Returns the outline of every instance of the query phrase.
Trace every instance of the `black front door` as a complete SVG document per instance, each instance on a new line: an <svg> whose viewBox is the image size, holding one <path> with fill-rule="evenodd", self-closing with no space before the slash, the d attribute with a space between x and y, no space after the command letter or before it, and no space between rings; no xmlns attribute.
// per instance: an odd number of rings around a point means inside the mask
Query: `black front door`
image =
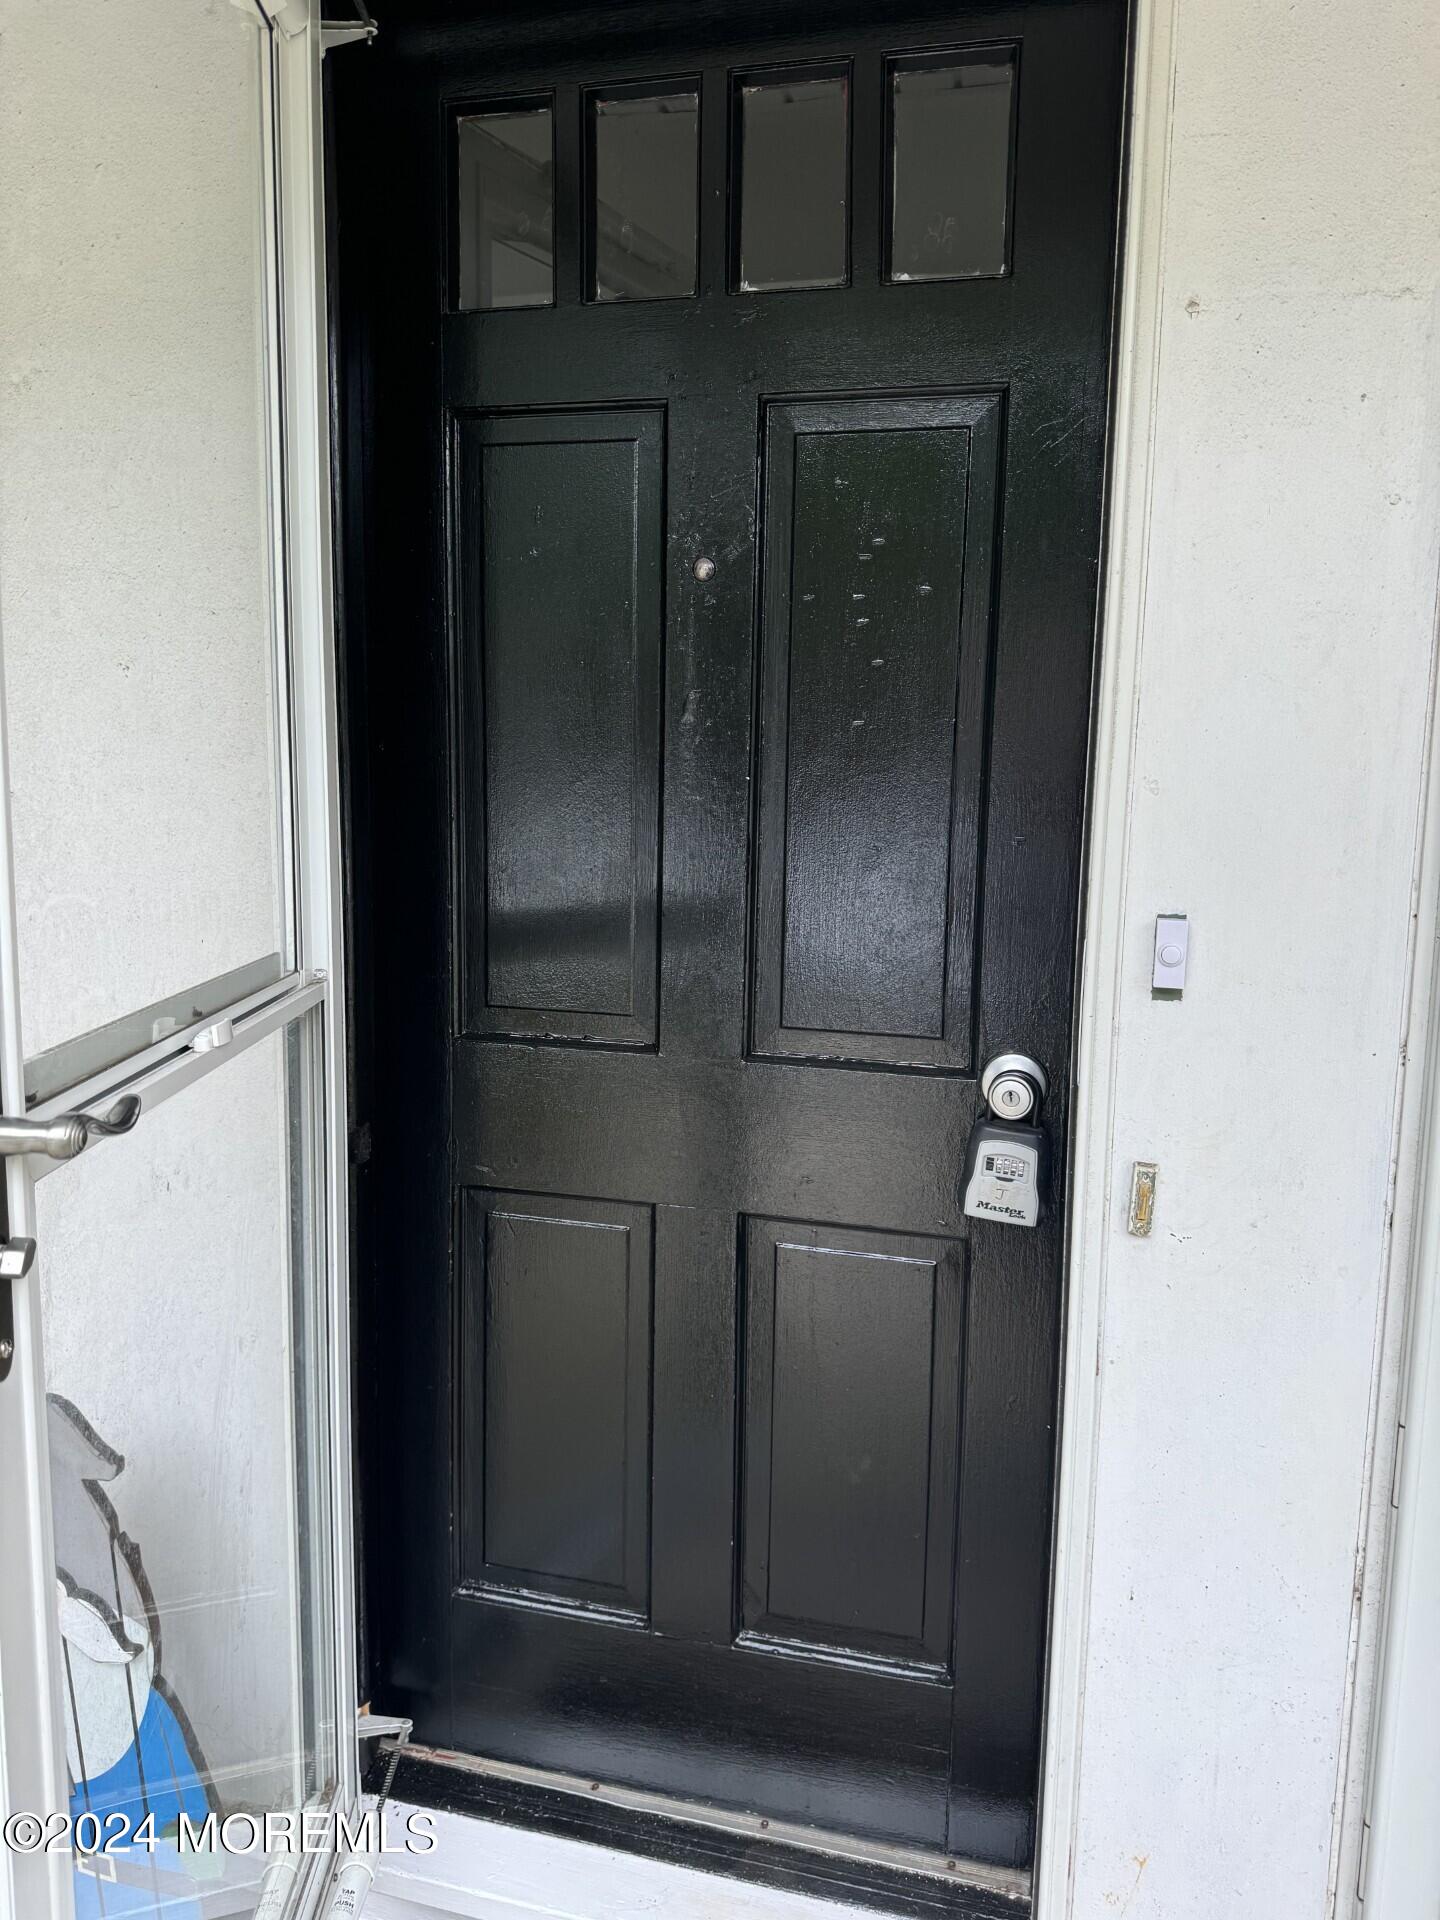
<svg viewBox="0 0 1440 1920"><path fill-rule="evenodd" d="M983 10L765 7L452 8L397 21L337 78L353 683L370 716L360 795L372 909L374 1295L366 1319L368 1597L374 1695L433 1745L1007 1865L1028 1862L1033 1840L1061 1296L1063 1193L1034 1231L962 1218L958 1182L987 1058L1023 1049L1050 1075L1045 1120L1062 1167L1101 495L1122 26L1119 5L1062 2Z"/></svg>

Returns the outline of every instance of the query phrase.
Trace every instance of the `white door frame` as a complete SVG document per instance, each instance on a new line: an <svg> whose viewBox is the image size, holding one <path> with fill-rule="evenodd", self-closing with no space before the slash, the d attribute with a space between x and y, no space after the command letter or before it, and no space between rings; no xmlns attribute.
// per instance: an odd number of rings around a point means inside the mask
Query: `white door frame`
<svg viewBox="0 0 1440 1920"><path fill-rule="evenodd" d="M1075 1034L1067 1303L1062 1352L1062 1381L1039 1829L1033 1896L1036 1920L1062 1920L1071 1913L1082 1760L1091 1565L1096 1504L1104 1302L1108 1249L1113 1231L1117 1049L1121 993L1131 963L1126 886L1136 730L1140 703L1172 121L1178 0L1134 0L1121 193L1121 230L1098 666L1094 705L1079 1001Z"/></svg>
<svg viewBox="0 0 1440 1920"><path fill-rule="evenodd" d="M1180 0L1134 0L1104 569L1075 1065L1072 1206L1039 1841L1034 1886L1035 1920L1072 1920L1081 1785L1108 1249L1126 1225L1125 1157L1116 1136L1118 1030L1123 988L1150 973L1150 926L1130 924L1128 886L1135 748L1141 699ZM1366 1920L1433 1920L1440 1891L1440 1829L1432 1808L1440 1751L1434 1692L1440 1676L1440 951L1440 782L1430 781L1414 890L1412 987L1394 1133L1384 1329L1375 1351L1367 1461L1370 1493L1360 1526L1331 1863L1332 1915L1364 1914ZM1404 1419L1406 1444L1396 1483L1401 1516L1391 1542L1397 1424ZM1425 751L1427 779L1434 750L1434 684ZM1402 1398L1407 1322L1411 1325L1408 1403ZM1382 1673L1379 1649L1388 1609L1390 1649Z"/></svg>
<svg viewBox="0 0 1440 1920"><path fill-rule="evenodd" d="M214 1012L201 1027L233 1015L235 1040L223 1048L196 1053L188 1027L71 1093L102 1101L122 1084L143 1090L147 1110L299 1016L320 1009L323 1037L312 1093L323 1162L324 1247L323 1312L327 1325L326 1420L332 1527L325 1548L334 1607L336 1806L347 1815L360 1794L354 1716L357 1697L349 1339L348 1134L339 740L332 582L327 325L324 261L321 27L310 0L290 0L283 13L263 0L243 0L254 31L265 32L273 54L262 92L271 141L263 190L272 208L266 225L271 494L279 617L276 644L281 726L292 730L281 798L296 895L295 969L272 988ZM0 1396L0 1733L0 1803L6 1811L64 1811L68 1805L54 1580L39 1283L37 1272L15 1287L16 1355ZM3 681L0 673L0 1105L7 1114L25 1114L8 751ZM17 1855L0 1844L0 1920L65 1920L74 1911L69 1853ZM32 1180L55 1166L9 1160L4 1167L12 1233L33 1233ZM300 1862L306 1907L314 1907L329 1873L326 1855Z"/></svg>

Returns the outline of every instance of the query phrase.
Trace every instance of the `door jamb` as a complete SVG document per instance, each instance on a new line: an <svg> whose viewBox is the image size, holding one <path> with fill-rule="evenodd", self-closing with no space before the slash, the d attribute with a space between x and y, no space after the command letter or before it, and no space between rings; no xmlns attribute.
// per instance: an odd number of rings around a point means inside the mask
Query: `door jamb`
<svg viewBox="0 0 1440 1920"><path fill-rule="evenodd" d="M1133 0L1119 202L1120 231L1097 668L1092 708L1091 763L1072 1081L1073 1121L1069 1191L1068 1252L1044 1716L1041 1733L1040 1801L1032 1899L1036 1920L1060 1920L1071 1913L1078 1828L1101 1389L1100 1370L1108 1246L1111 1232L1119 1002L1129 960L1126 921L1132 781L1141 684L1171 144L1178 0Z"/></svg>
<svg viewBox="0 0 1440 1920"><path fill-rule="evenodd" d="M1149 968L1148 928L1127 926L1131 820L1144 648L1180 0L1134 0L1120 204L1122 222L1100 619L1074 1056L1071 1205L1038 1840L1032 1900L1035 1920L1069 1920L1075 1906L1108 1249L1121 1224L1115 1138L1121 991ZM1440 782L1432 778L1436 690L1433 652L1412 896L1410 999L1397 1070L1389 1242L1385 1250L1367 1440L1366 1501L1357 1523L1356 1582L1344 1691L1330 1867L1331 1916L1366 1912L1374 1920L1406 1920L1432 1903L1440 1881L1440 1853L1420 1806L1440 1750L1429 1702L1413 1684L1440 1668L1440 1439Z"/></svg>

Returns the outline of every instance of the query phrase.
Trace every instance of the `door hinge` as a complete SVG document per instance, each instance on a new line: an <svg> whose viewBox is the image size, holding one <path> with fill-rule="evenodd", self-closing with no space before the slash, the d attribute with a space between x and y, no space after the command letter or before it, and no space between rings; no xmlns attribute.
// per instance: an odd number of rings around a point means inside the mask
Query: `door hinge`
<svg viewBox="0 0 1440 1920"><path fill-rule="evenodd" d="M13 1365L15 1341L13 1283L25 1277L33 1263L36 1246L34 1238L13 1238L0 1244L0 1384L7 1378Z"/></svg>
<svg viewBox="0 0 1440 1920"><path fill-rule="evenodd" d="M1398 1511L1400 1500L1401 1479L1403 1467L1406 1432L1405 1421L1397 1423L1395 1451L1392 1466L1392 1480L1390 1492L1390 1502L1392 1509Z"/></svg>

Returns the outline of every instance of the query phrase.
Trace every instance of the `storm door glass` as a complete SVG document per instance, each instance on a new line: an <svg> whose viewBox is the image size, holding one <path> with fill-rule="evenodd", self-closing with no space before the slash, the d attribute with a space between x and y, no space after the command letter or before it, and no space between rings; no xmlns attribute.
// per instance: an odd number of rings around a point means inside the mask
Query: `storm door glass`
<svg viewBox="0 0 1440 1920"><path fill-rule="evenodd" d="M316 1036L302 1019L142 1115L133 1131L48 1174L35 1190L54 1544L69 1811L78 1825L73 1887L77 1920L150 1912L170 1920L256 1913L270 1861L265 1843L306 1807L324 1808L336 1784L324 1539L329 1501L320 1437L324 1328L313 1319L318 1240L306 1082Z"/></svg>
<svg viewBox="0 0 1440 1920"><path fill-rule="evenodd" d="M290 775L273 638L277 614L269 452L273 397L265 264L265 35L229 5L188 9L157 66L154 15L138 0L81 0L52 42L28 13L5 36L11 111L0 116L6 233L29 236L23 256L7 263L0 326L7 376L0 404L0 552L4 557L4 647L25 1055L37 1062L39 1097L55 1077L44 1057L58 1046L128 1019L109 1047L116 1058L156 1022L281 977L293 949L293 901L283 873Z"/></svg>
<svg viewBox="0 0 1440 1920"><path fill-rule="evenodd" d="M278 343L306 299L319 311L304 159L278 144L278 103L303 100L319 76L319 44L307 30L285 39L258 5L172 8L160 28L146 0L77 0L61 19L43 8L16 9L0 69L1 232L27 241L6 259L0 318L0 665L10 781L0 806L15 888L0 887L0 1080L3 1084L6 1260L31 1262L0 1301L0 1777L6 1812L70 1819L70 1844L0 1857L18 1920L308 1920L330 1867L317 1817L355 1792L345 1583L341 1313L343 1076L333 1018L337 911L321 850L333 844L332 670L298 501L323 488L323 454L306 464ZM320 1859L291 1851L307 1809Z"/></svg>

